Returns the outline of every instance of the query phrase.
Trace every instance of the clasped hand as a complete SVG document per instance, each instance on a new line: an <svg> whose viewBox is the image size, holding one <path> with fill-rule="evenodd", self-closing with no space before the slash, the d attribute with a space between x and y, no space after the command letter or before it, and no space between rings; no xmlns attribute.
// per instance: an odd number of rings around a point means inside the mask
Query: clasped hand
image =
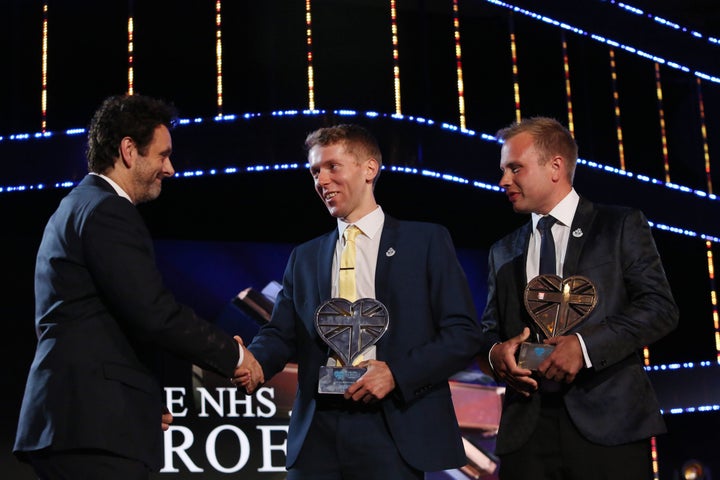
<svg viewBox="0 0 720 480"><path fill-rule="evenodd" d="M396 386L394 378L386 362L375 360L367 360L358 364L359 367L367 368L367 370L357 381L350 385L344 394L345 399L367 403L372 403L382 399L392 391Z"/></svg>
<svg viewBox="0 0 720 480"><path fill-rule="evenodd" d="M527 340L531 334L529 328L525 327L521 334L506 341L496 345L491 349L490 358L494 371L498 378L511 388L525 396L529 396L538 389L537 377L532 370L518 367L516 360L516 354L520 344ZM572 383L583 365L583 358L579 340L575 335L553 337L544 343L555 345L555 349L538 367L536 374L543 378L563 383Z"/></svg>
<svg viewBox="0 0 720 480"><path fill-rule="evenodd" d="M247 394L251 394L255 392L259 386L263 384L265 380L263 371L261 366L252 353L244 345L240 336L234 336L235 340L242 346L244 355L241 364L236 368L231 381L235 386L240 386L245 390Z"/></svg>

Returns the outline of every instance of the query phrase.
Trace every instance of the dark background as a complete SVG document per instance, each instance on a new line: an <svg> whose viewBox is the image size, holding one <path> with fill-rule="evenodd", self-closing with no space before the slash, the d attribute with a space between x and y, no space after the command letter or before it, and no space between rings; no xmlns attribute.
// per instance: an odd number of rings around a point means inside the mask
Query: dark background
<svg viewBox="0 0 720 480"><path fill-rule="evenodd" d="M647 13L631 14L616 2L593 0L458 1L466 131L460 131L452 1L397 1L401 115L396 114L389 0L312 0L312 53L315 111L309 113L305 1L239 2L222 3L223 106L216 102L215 1L48 1L47 111L42 114L42 1L0 0L0 164L0 248L6 273L0 309L6 328L0 348L8 379L0 405L0 473L9 478L31 478L10 454L25 377L34 349L32 280L35 254L45 222L67 190L57 182L77 182L85 174L84 133L68 134L67 129L84 128L103 97L128 91L127 16L134 16L134 90L173 101L188 122L173 131L175 178L166 181L160 199L140 207L155 238L159 264L177 295L209 319L217 317L235 293L248 286L262 288L269 280L278 280L291 247L335 226L313 191L302 148L303 137L314 128L340 121L363 123L378 134L386 165L376 191L379 202L391 216L441 222L450 229L474 289L479 313L484 305L485 254L492 242L528 219L513 213L502 192L492 188L499 179L499 147L491 136L515 119L514 81L519 87L521 116L546 115L570 122L561 45L567 44L573 125L583 161L576 174L577 191L595 201L636 206L648 216L681 312L680 328L650 348L650 372L660 396L670 433L658 438L659 479L674 480L683 462L698 457L720 476L715 450L720 440L717 307L711 296L718 288L709 267L717 264L720 229L720 204L714 193L720 186L720 8L715 1L635 1L629 4ZM621 173L608 43L592 35L613 40L625 171ZM657 23L648 13L703 34L703 38ZM513 76L510 34L515 35L518 72ZM658 101L655 64L657 59L663 102ZM236 115L215 122L217 114ZM558 21L582 31L559 27Z"/></svg>

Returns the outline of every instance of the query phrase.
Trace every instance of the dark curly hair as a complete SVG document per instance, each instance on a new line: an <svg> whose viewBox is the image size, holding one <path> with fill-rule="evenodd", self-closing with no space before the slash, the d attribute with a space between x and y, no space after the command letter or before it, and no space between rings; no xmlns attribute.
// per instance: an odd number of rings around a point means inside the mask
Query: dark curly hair
<svg viewBox="0 0 720 480"><path fill-rule="evenodd" d="M140 95L117 95L106 98L93 116L88 129L88 139L86 153L89 171L96 173L103 173L113 166L118 155L121 140L125 137L131 137L136 144L141 154L145 154L157 127L164 124L168 129L173 129L177 121L177 112L174 106L158 99Z"/></svg>

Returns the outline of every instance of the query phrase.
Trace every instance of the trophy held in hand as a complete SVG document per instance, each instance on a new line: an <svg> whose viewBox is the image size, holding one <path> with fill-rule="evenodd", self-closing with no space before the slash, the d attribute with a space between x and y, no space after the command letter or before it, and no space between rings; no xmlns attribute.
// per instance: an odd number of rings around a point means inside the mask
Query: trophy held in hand
<svg viewBox="0 0 720 480"><path fill-rule="evenodd" d="M525 307L541 333L547 338L563 335L582 322L593 310L597 302L597 294L595 286L588 278L581 276L572 276L564 279L556 275L543 274L534 278L527 284L524 294ZM518 354L518 367L537 371L538 366L553 350L554 346L541 343L523 342L520 347Z"/></svg>
<svg viewBox="0 0 720 480"><path fill-rule="evenodd" d="M321 366L318 388L318 393L337 394L343 394L347 388L365 373L366 368L353 366L354 361L377 342L387 330L389 323L389 317L387 309L381 302L370 298L364 298L351 302L343 298L333 298L320 305L315 314L315 327L319 335L335 354L340 366Z"/></svg>

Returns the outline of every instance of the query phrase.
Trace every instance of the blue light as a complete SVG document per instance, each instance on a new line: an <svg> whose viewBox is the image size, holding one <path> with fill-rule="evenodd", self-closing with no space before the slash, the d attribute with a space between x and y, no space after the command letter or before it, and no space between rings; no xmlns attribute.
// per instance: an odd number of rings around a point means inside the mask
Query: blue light
<svg viewBox="0 0 720 480"><path fill-rule="evenodd" d="M578 164L628 178L635 178L642 182L664 186L674 191L690 194L713 201L718 201L717 195L697 190L670 182L665 182L641 174L637 174L578 157ZM497 192L505 192L494 183L468 179L449 173L440 173L428 170L422 170L422 175L462 184L468 184L474 187ZM431 127L436 125L432 119L369 111L362 114L370 118L389 118L396 121L411 122ZM498 143L503 142L490 134L480 133L443 122L438 125L443 130L462 135L478 138L483 141ZM656 225L653 227L669 232L714 242L720 242L720 238L712 235L700 233L685 228L662 225ZM291 164L261 165L246 167L245 172L262 172L272 170L281 170L307 168L307 163L302 168L296 163ZM313 116L325 113L325 110L284 110L272 113L277 116L292 115L300 115ZM251 119L262 117L261 113L247 113L240 115L225 115L221 117L213 117L215 121L235 122L238 118ZM176 173L175 177L197 177L206 174L202 169L180 173ZM418 170L414 168L391 166L390 170L405 173L417 174ZM23 190L27 187L12 186L0 186L0 193ZM359 115L358 111L347 109L334 110L337 115ZM10 137L9 140L32 140L31 134L17 134ZM225 167L221 173L228 174L241 173L236 167ZM65 135L75 135L85 131L85 129L71 129L65 131ZM55 184L55 188L65 188L73 186L72 182ZM41 137L35 135L35 141L41 141L52 136L52 131ZM194 123L202 123L202 118L180 123L184 126ZM209 171L214 175L216 170Z"/></svg>
<svg viewBox="0 0 720 480"><path fill-rule="evenodd" d="M596 41L616 47L650 60L670 66L672 68L679 69L685 72L690 72L689 68L681 65L676 62L669 62L661 57L637 49L628 45L625 45L597 34L591 34L581 29L558 21L546 16L527 10L521 8L508 3L495 0L484 0L488 3L503 7L541 21L557 26L562 29L571 31L579 35L586 36ZM699 72L693 72L697 76L703 78L714 83L720 83L720 78L712 76ZM635 14L631 6L625 9ZM674 25L667 22L666 25Z"/></svg>

